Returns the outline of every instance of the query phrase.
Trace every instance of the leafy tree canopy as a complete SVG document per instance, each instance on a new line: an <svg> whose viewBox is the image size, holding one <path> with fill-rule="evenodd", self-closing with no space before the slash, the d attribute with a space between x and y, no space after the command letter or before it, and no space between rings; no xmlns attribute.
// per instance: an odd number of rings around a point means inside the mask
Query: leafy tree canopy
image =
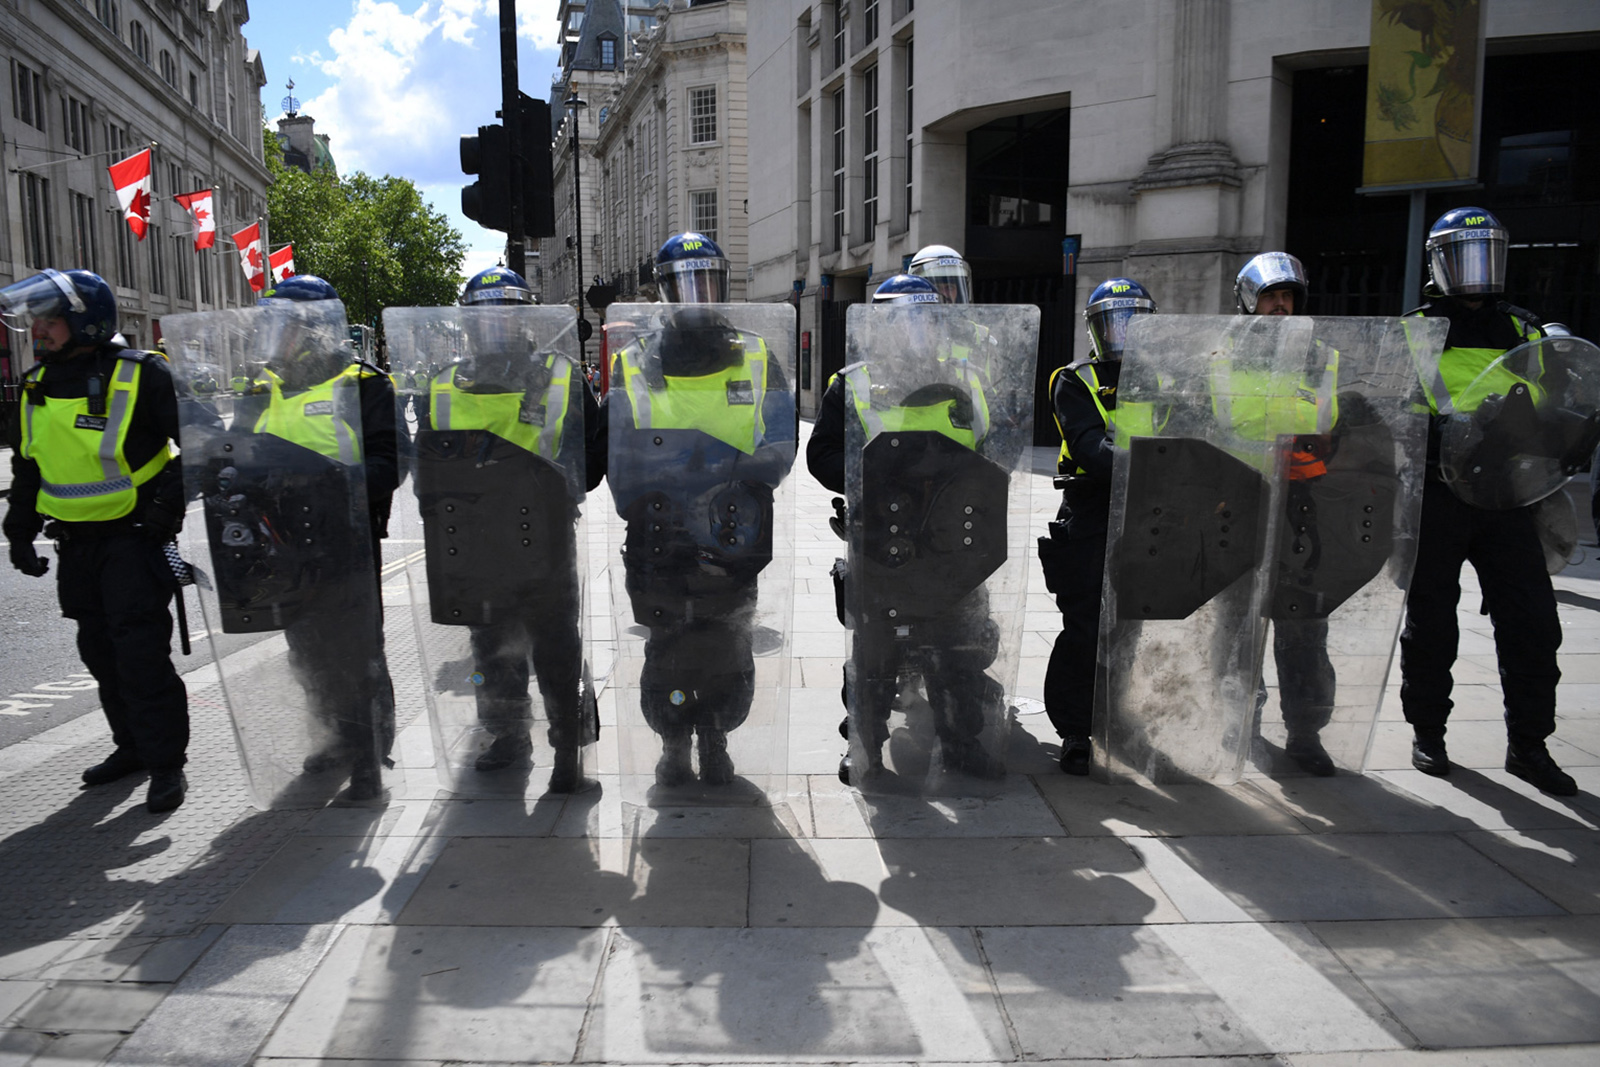
<svg viewBox="0 0 1600 1067"><path fill-rule="evenodd" d="M265 161L273 180L267 191L270 241L275 248L292 242L297 273L319 275L337 288L352 323L376 324L384 307L453 305L463 281L461 269L466 247L463 237L443 215L427 206L412 181L387 175L377 179L360 171L342 179L328 169L309 175L282 162L276 135L268 129L264 137Z"/></svg>

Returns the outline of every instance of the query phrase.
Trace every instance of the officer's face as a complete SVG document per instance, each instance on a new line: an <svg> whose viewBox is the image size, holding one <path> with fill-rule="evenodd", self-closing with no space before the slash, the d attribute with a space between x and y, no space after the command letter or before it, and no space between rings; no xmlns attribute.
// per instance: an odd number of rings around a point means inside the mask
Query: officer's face
<svg viewBox="0 0 1600 1067"><path fill-rule="evenodd" d="M1279 288L1264 291L1258 295L1255 314L1260 315L1291 315L1295 313L1294 303L1295 299L1293 290L1288 288Z"/></svg>
<svg viewBox="0 0 1600 1067"><path fill-rule="evenodd" d="M63 352L71 339L71 331L65 319L59 317L35 318L31 326L32 338L40 350L50 353Z"/></svg>

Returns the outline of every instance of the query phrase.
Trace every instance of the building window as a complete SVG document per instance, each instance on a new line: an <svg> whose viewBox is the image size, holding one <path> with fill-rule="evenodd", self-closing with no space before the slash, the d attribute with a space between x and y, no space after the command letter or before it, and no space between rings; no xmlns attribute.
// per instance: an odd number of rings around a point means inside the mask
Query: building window
<svg viewBox="0 0 1600 1067"><path fill-rule="evenodd" d="M10 65L13 109L13 116L21 121L42 131L46 131L45 114L45 102L42 75L19 62L12 61Z"/></svg>
<svg viewBox="0 0 1600 1067"><path fill-rule="evenodd" d="M200 301L209 304L214 303L212 277L213 265L216 259L201 252L194 253L200 257L200 268L198 272L200 281Z"/></svg>
<svg viewBox="0 0 1600 1067"><path fill-rule="evenodd" d="M833 117L833 243L835 250L843 249L845 232L845 172L846 164L845 147L845 92L841 89L832 93Z"/></svg>
<svg viewBox="0 0 1600 1067"><path fill-rule="evenodd" d="M130 46L135 54L147 67L150 63L150 38L143 24L138 21L132 21L130 25Z"/></svg>
<svg viewBox="0 0 1600 1067"><path fill-rule="evenodd" d="M125 288L133 289L137 286L133 255L132 234L120 210L116 205L112 205L109 214L113 228L117 257L117 268L116 283ZM105 142L109 155L115 159L124 158L127 150L128 134L125 128L108 123L105 127Z"/></svg>
<svg viewBox="0 0 1600 1067"><path fill-rule="evenodd" d="M96 0L96 15L101 23L120 36L120 6L117 0Z"/></svg>
<svg viewBox="0 0 1600 1067"><path fill-rule="evenodd" d="M914 182L913 143L915 127L914 113L914 87L915 81L914 58L914 39L907 39L905 46L905 72L906 76L905 95L905 174L904 207L908 228L912 209Z"/></svg>
<svg viewBox="0 0 1600 1067"><path fill-rule="evenodd" d="M164 295L166 291L164 243L160 227L151 224L147 229L146 240L149 250L150 284L150 292L155 295Z"/></svg>
<svg viewBox="0 0 1600 1067"><path fill-rule="evenodd" d="M601 57L600 62L603 67L612 68L616 67L616 39L609 36L602 36L599 41Z"/></svg>
<svg viewBox="0 0 1600 1067"><path fill-rule="evenodd" d="M833 67L836 68L842 65L847 57L846 44L846 30L849 14L849 5L848 0L836 0L834 9L833 46Z"/></svg>
<svg viewBox="0 0 1600 1067"><path fill-rule="evenodd" d="M873 66L862 72L861 83L863 106L863 174L864 234L867 239L871 239L877 219L878 195L878 119L879 115L878 98L878 66Z"/></svg>
<svg viewBox="0 0 1600 1067"><path fill-rule="evenodd" d="M159 66L162 79L175 89L178 84L178 77L177 64L170 51L163 49L159 55Z"/></svg>
<svg viewBox="0 0 1600 1067"><path fill-rule="evenodd" d="M863 26L863 45L870 45L878 37L878 0L863 0L862 8Z"/></svg>
<svg viewBox="0 0 1600 1067"><path fill-rule="evenodd" d="M74 97L64 95L62 99L63 121L63 137L68 147L80 152L92 152L89 111L88 105Z"/></svg>
<svg viewBox="0 0 1600 1067"><path fill-rule="evenodd" d="M184 235L174 235L171 239L174 249L175 279L177 290L177 298L182 301L192 301L192 287L190 275L190 271L185 263L185 245L191 240Z"/></svg>
<svg viewBox="0 0 1600 1067"><path fill-rule="evenodd" d="M99 273L98 253L95 229L95 205L92 197L74 192L70 194L72 233L72 253L74 266Z"/></svg>
<svg viewBox="0 0 1600 1067"><path fill-rule="evenodd" d="M191 105L198 106L198 79L196 74L191 72L188 77L188 98Z"/></svg>
<svg viewBox="0 0 1600 1067"><path fill-rule="evenodd" d="M718 193L714 189L704 191L690 191L692 228L697 232L702 234L713 241L718 241Z"/></svg>
<svg viewBox="0 0 1600 1067"><path fill-rule="evenodd" d="M717 142L717 91L715 86L689 89L691 144L707 144Z"/></svg>
<svg viewBox="0 0 1600 1067"><path fill-rule="evenodd" d="M53 232L49 210L49 180L31 172L19 175L20 183L25 260L34 269L42 270L52 265Z"/></svg>

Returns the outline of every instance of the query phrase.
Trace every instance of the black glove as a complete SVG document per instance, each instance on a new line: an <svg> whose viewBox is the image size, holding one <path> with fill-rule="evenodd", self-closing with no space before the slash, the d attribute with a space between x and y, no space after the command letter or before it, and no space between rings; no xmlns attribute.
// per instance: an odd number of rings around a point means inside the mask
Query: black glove
<svg viewBox="0 0 1600 1067"><path fill-rule="evenodd" d="M153 498L140 512L138 525L140 530L155 540L164 543L175 539L182 527L185 515L181 503L175 504Z"/></svg>
<svg viewBox="0 0 1600 1067"><path fill-rule="evenodd" d="M15 540L10 542L10 560L16 570L33 577L41 577L49 571L49 559L38 555L31 540Z"/></svg>

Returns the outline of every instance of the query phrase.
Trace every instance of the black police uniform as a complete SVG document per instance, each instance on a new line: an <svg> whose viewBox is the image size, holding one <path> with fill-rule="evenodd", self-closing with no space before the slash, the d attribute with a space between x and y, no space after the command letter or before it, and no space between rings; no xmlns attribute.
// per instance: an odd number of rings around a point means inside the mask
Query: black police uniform
<svg viewBox="0 0 1600 1067"><path fill-rule="evenodd" d="M186 762L189 724L186 689L171 660L172 618L169 605L179 587L162 549L180 526L185 511L180 461L172 458L161 472L138 487L135 507L127 517L101 522L66 522L42 516L35 508L42 480L39 464L21 455L20 432L11 436L13 481L3 530L10 543L31 543L41 530L58 541L58 597L63 616L78 622L78 653L98 685L101 704L118 750L134 753L148 770L180 769ZM177 398L170 371L161 356L102 344L69 359L50 359L39 383L37 369L26 378L23 403L43 403L46 398L74 399L92 395L90 382L98 382L98 395L109 395L108 385L119 361L133 358L143 364L123 453L131 469L139 470L178 438Z"/></svg>
<svg viewBox="0 0 1600 1067"><path fill-rule="evenodd" d="M1462 563L1470 562L1476 571L1493 626L1510 743L1539 748L1555 728L1556 689L1560 676L1556 652L1563 638L1554 594L1530 508L1491 511L1462 502L1442 480L1438 465L1440 437L1437 419L1430 430L1416 564L1407 598L1406 622L1400 638L1403 712L1419 738L1442 737L1452 705L1452 670L1458 647L1457 607ZM1421 308L1421 314L1450 320L1443 360L1448 361L1454 348L1509 350L1526 342L1514 323L1510 305L1489 298L1475 310L1456 298L1443 297ZM1518 309L1517 316L1528 322L1532 317Z"/></svg>

